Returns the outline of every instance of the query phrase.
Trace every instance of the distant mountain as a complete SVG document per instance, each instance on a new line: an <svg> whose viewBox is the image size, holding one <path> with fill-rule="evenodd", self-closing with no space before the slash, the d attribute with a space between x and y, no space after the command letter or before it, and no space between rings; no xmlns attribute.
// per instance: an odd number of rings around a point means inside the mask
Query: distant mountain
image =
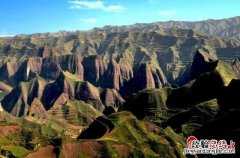
<svg viewBox="0 0 240 158"><path fill-rule="evenodd" d="M187 146L187 137L191 135L205 139L234 140L236 144L237 155L239 158L239 123L232 124L240 119L239 95L240 87L240 58L239 23L239 17L222 20L212 20L197 22L164 22L115 27L111 26L85 31L48 33L27 35L19 35L14 37L0 38L0 136L0 144L1 152L4 156L23 157L48 157L97 157L189 157L183 154L183 148Z"/></svg>
<svg viewBox="0 0 240 158"><path fill-rule="evenodd" d="M235 40L228 40L209 35L204 35L195 31L186 29L160 28L159 29L140 32L134 31L120 32L96 31L84 32L56 37L40 37L30 36L7 38L0 38L0 70L3 75L1 76L2 80L11 80L12 83L17 83L20 81L26 81L34 72L57 77L57 71L60 69L66 70L75 74L97 86L120 89L132 78L137 74L142 64L147 64L153 76L149 78L147 82L152 82L141 86L146 87L150 85L157 88L169 83L177 83L179 76L187 65L191 62L195 52L200 48L204 49L212 55L229 62L233 62L238 57L240 50L240 43ZM26 67L30 68L30 73L26 75L26 71ZM80 57L72 56L69 54L76 54ZM33 57L36 59L28 59ZM88 65L96 65L91 67ZM25 73L25 77L21 75ZM107 75L109 77L103 77ZM146 83L145 81L140 83Z"/></svg>
<svg viewBox="0 0 240 158"><path fill-rule="evenodd" d="M96 28L92 30L97 31L103 31L108 33L113 32L126 32L130 31L141 32L146 32L158 30L161 28L172 28L187 29L191 29L195 31L201 32L205 34L221 37L232 39L240 40L240 16L229 18L225 19L215 20L212 19L200 21L170 21L164 22L144 23L140 23L132 25L120 26L106 26L102 28Z"/></svg>
<svg viewBox="0 0 240 158"><path fill-rule="evenodd" d="M39 38L68 36L71 35L76 35L81 33L82 32L103 32L108 33L119 32L117 33L124 32L149 32L158 30L162 28L189 29L200 32L206 34L221 37L232 39L240 40L240 15L235 17L216 20L212 19L199 21L168 21L164 22L142 23L137 23L132 25L114 26L108 25L101 28L93 28L92 30L86 31L61 31L53 33L35 33L30 35L26 35L22 34L21 35L17 35L17 37L32 37Z"/></svg>
<svg viewBox="0 0 240 158"><path fill-rule="evenodd" d="M47 84L44 80L40 78L36 78L28 82L22 82L17 86L7 95L4 98L1 102L2 106L5 110L13 115L18 116L27 116L31 111L31 106L35 106L34 101L37 97L40 106L35 107L40 108L39 110L43 109L46 110L50 110L62 108L68 100L73 99L81 100L86 103L90 104L96 109L102 112L106 106L112 106L118 108L124 101L117 91L113 89L106 89L106 90L99 88L95 87L88 82L82 81L78 79L78 77L68 72L60 72L59 77L53 82Z"/></svg>

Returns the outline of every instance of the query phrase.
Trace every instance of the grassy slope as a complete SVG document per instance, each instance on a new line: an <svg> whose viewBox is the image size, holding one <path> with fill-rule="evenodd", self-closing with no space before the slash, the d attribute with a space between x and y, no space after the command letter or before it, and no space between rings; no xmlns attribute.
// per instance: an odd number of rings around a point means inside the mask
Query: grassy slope
<svg viewBox="0 0 240 158"><path fill-rule="evenodd" d="M113 128L107 125L106 121L101 122L107 126L108 126L108 130L106 132L98 141L103 145L104 154L111 157L121 157L128 152L127 156L140 157L176 157L177 155L180 157L185 157L182 154L182 149L185 144L185 138L178 134L177 134L169 127L165 129L160 129L155 126L159 133L154 133L148 129L145 125L143 121L138 120L132 113L124 111L123 112L114 113L104 118L111 122L114 126ZM124 147L127 148L123 151L120 149Z"/></svg>
<svg viewBox="0 0 240 158"><path fill-rule="evenodd" d="M14 157L15 156L17 158L21 158L26 156L31 152L26 149L20 146L4 146L0 148L2 149L0 150L10 151Z"/></svg>

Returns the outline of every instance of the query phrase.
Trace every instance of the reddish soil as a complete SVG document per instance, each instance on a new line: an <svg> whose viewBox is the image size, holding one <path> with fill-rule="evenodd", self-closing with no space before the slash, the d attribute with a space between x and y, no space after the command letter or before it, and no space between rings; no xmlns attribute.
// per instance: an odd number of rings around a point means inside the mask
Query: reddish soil
<svg viewBox="0 0 240 158"><path fill-rule="evenodd" d="M117 144L112 146L117 150L120 155L120 157L128 157L129 155L132 151L132 150L129 146L122 144Z"/></svg>
<svg viewBox="0 0 240 158"><path fill-rule="evenodd" d="M155 125L152 123L148 121L145 120L143 121L144 125L148 131L154 133L155 134L159 134L160 133L160 129Z"/></svg>
<svg viewBox="0 0 240 158"><path fill-rule="evenodd" d="M45 147L42 147L37 151L27 156L26 158L56 158L56 156L54 152L53 151L54 147L50 145L49 145Z"/></svg>
<svg viewBox="0 0 240 158"><path fill-rule="evenodd" d="M96 152L100 150L102 145L95 141L85 141L83 142L72 144L70 143L63 145L63 149L62 149L64 157L67 158L76 158L80 155L88 157L99 157L100 155Z"/></svg>
<svg viewBox="0 0 240 158"><path fill-rule="evenodd" d="M10 125L8 126L0 126L0 135L5 137L13 133L18 132L19 128L19 126L17 125Z"/></svg>
<svg viewBox="0 0 240 158"><path fill-rule="evenodd" d="M69 124L69 125L66 130L65 132L65 136L66 135L72 136L71 137L76 139L79 135L80 134L80 130L84 129L84 127L82 126L78 126Z"/></svg>

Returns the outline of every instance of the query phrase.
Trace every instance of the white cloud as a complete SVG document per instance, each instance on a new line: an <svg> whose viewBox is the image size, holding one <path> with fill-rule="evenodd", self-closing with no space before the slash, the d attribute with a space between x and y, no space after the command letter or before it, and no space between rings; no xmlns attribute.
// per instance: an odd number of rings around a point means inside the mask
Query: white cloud
<svg viewBox="0 0 240 158"><path fill-rule="evenodd" d="M16 35L3 34L0 34L0 37L12 37Z"/></svg>
<svg viewBox="0 0 240 158"><path fill-rule="evenodd" d="M0 37L11 37L15 35L8 34L6 31L0 30Z"/></svg>
<svg viewBox="0 0 240 158"><path fill-rule="evenodd" d="M81 19L81 22L88 24L95 24L97 21L97 19L93 18L83 19L85 18Z"/></svg>
<svg viewBox="0 0 240 158"><path fill-rule="evenodd" d="M164 11L159 11L158 14L161 15L167 16L171 16L176 14L176 11L172 10L166 10Z"/></svg>
<svg viewBox="0 0 240 158"><path fill-rule="evenodd" d="M69 1L70 7L72 9L93 9L106 11L113 12L118 12L126 10L127 8L124 7L120 5L105 5L103 1L98 0L94 1L82 0L72 0L74 1Z"/></svg>

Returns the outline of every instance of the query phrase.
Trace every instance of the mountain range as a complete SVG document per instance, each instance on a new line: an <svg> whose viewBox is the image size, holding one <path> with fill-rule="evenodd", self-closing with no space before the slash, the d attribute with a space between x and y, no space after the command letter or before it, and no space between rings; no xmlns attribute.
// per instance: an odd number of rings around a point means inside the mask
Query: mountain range
<svg viewBox="0 0 240 158"><path fill-rule="evenodd" d="M1 101L0 116L0 130L3 134L0 137L1 154L10 155L17 157L43 157L47 155L53 157L187 157L183 153L183 148L187 146L186 141L187 137L193 135L200 138L235 140L236 144L236 153L239 154L239 141L238 137L240 125L228 123L239 119L239 103L240 63L239 59L240 51L240 16L228 19L193 22L174 21L145 24L136 24L128 26L107 26L86 31L75 31L71 32L63 31L55 33L42 33L27 35L19 35L12 37L0 38L0 97Z"/></svg>

